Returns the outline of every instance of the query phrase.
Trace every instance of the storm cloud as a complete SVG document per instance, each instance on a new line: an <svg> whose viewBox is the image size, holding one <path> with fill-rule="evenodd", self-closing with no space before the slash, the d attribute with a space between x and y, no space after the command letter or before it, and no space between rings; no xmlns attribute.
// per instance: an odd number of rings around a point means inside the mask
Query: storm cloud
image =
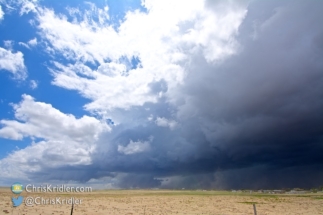
<svg viewBox="0 0 323 215"><path fill-rule="evenodd" d="M201 53L197 53L191 57L191 62L186 67L187 75L182 86L175 92L173 105L175 118L181 125L174 131L156 127L152 123L145 126L134 126L119 136L128 139L139 139L150 135L154 136L151 152L126 158L111 155L112 159L106 164L106 168L116 171L121 169L128 173L149 173L157 178L162 177L179 176L184 180L177 186L199 187L199 185L209 188L216 187L250 187L254 188L269 187L304 187L318 186L322 179L321 169L323 162L322 153L323 115L323 81L322 77L323 67L323 28L318 22L322 17L319 11L323 6L318 2L257 2L249 3L248 13L240 27L237 39L240 45L239 53L218 63L208 63ZM164 113L157 109L155 113ZM111 142L118 141L118 137Z"/></svg>

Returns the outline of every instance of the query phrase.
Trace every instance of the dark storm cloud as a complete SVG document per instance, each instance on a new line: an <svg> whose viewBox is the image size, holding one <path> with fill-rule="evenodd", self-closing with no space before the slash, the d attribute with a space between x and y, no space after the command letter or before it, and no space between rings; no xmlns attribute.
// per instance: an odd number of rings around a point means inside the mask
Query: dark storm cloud
<svg viewBox="0 0 323 215"><path fill-rule="evenodd" d="M192 71L183 90L186 94L186 103L179 108L179 115L182 119L198 122L200 128L203 132L210 147L217 147L226 155L218 168L227 169L237 169L259 165L264 165L260 173L269 175L272 170L278 178L286 178L281 182L304 186L309 179L308 175L322 177L316 168L322 168L323 160L320 154L322 150L323 118L322 112L323 108L323 48L322 44L323 34L323 29L318 20L322 20L322 15L319 11L323 8L321 2L314 1L308 2L266 2L258 1L251 3L248 9L248 14L241 26L238 40L242 46L239 54L217 65L210 65L200 56L195 57L194 67L186 68ZM302 176L304 180L295 180L291 175L298 175L297 167L304 166L302 170L309 169L308 174ZM278 184L268 180L267 185ZM229 176L226 181L235 180ZM244 174L240 169L235 171ZM286 172L281 170L289 168Z"/></svg>
<svg viewBox="0 0 323 215"><path fill-rule="evenodd" d="M322 17L322 3L317 1L304 2L300 1L272 2L255 1L249 5L248 13L239 30L240 34L238 40L242 46L239 53L221 63L214 65L208 64L201 55L195 56L191 65L187 69L191 71L182 90L185 97L185 104L179 107L178 117L184 125L192 124L183 128L182 136L186 141L195 145L195 159L186 160L187 167L192 175L203 171L231 170L230 175L235 177L226 177L227 187L232 180L232 186L247 186L246 184L235 180L237 175L254 175L254 183L263 186L286 186L290 185L299 186L318 185L323 175L318 173L323 166L322 149L323 123L323 28L319 21ZM261 183L264 178L268 178L265 184ZM250 168L254 166L263 166L260 168ZM313 176L317 176L318 180L313 180ZM299 175L299 179L294 178Z"/></svg>
<svg viewBox="0 0 323 215"><path fill-rule="evenodd" d="M62 169L60 174L51 175L50 171L41 177L58 180L76 180L87 181L93 178L109 177L118 179L116 186L128 188L138 187L143 188L153 187L174 188L256 188L310 187L322 184L323 176L322 172L323 162L322 152L323 146L323 26L319 20L323 20L323 3L319 1L252 1L248 7L248 13L240 27L237 39L240 44L240 48L237 54L217 63L207 63L201 51L191 58L191 63L185 68L189 75L185 78L184 83L173 96L177 105L173 106L162 97L157 104L146 103L143 107L134 107L130 111L116 110L112 120L117 122L113 128L113 132L102 136L96 150L92 155L93 164L86 166ZM149 148L137 153L125 154L118 150L118 146L127 147L130 142L149 142ZM168 127L161 127L156 124L156 117L164 117L170 120L175 120L179 123L173 130ZM161 92L174 93L167 90L167 84L162 80L149 86L153 93ZM219 5L209 1L210 10L216 10ZM152 121L146 120L152 114Z"/></svg>

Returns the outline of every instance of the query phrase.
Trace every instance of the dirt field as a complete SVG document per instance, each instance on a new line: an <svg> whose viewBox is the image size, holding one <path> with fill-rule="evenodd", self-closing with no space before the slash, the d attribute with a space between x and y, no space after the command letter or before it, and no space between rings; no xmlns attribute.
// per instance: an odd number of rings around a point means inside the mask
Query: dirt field
<svg viewBox="0 0 323 215"><path fill-rule="evenodd" d="M291 195L257 194L259 193L250 194L236 193L220 191L194 191L146 190L127 190L95 191L91 193L82 194L72 193L68 194L54 193L35 193L31 194L24 191L21 195L24 196L24 202L19 206L14 208L12 205L11 197L16 197L9 188L0 188L0 214L17 215L70 215L71 211L71 205L42 205L26 206L25 201L27 197L41 197L44 199L69 199L72 197L83 200L80 205L74 205L74 211L73 215L79 215L136 214L151 214L155 215L162 214L195 214L248 215L253 215L253 204L256 204L257 212L258 215L285 215L308 214L310 215L323 214L323 194Z"/></svg>

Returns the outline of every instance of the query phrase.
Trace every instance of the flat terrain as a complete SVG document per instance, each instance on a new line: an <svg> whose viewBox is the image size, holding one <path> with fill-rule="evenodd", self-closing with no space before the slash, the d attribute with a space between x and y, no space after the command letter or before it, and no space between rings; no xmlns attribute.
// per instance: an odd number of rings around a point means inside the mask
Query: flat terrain
<svg viewBox="0 0 323 215"><path fill-rule="evenodd" d="M195 214L248 215L253 215L253 204L256 204L257 211L258 215L287 215L308 214L310 215L323 214L323 194L319 193L296 195L284 194L235 193L223 191L183 191L161 190L109 190L107 191L94 191L91 193L70 193L66 194L58 193L26 193L25 191L20 195L24 196L24 201L28 197L41 197L44 199L54 199L58 198L65 199L75 198L82 199L82 204L74 206L74 211L73 215L81 215L134 214L151 214L155 215L162 214ZM13 194L9 188L0 188L0 214L17 215L70 215L71 205L42 205L26 206L25 202L19 206L14 208L12 205L11 197L18 196Z"/></svg>

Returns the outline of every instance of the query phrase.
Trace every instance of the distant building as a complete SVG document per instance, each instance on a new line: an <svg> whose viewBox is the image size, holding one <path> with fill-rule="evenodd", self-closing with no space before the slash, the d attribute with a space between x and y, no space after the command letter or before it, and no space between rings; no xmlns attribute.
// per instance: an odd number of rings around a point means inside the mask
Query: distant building
<svg viewBox="0 0 323 215"><path fill-rule="evenodd" d="M288 192L285 193L288 194L303 194L308 193L308 191L302 190L292 190Z"/></svg>
<svg viewBox="0 0 323 215"><path fill-rule="evenodd" d="M277 194L281 194L286 192L283 190L273 190L273 193Z"/></svg>

